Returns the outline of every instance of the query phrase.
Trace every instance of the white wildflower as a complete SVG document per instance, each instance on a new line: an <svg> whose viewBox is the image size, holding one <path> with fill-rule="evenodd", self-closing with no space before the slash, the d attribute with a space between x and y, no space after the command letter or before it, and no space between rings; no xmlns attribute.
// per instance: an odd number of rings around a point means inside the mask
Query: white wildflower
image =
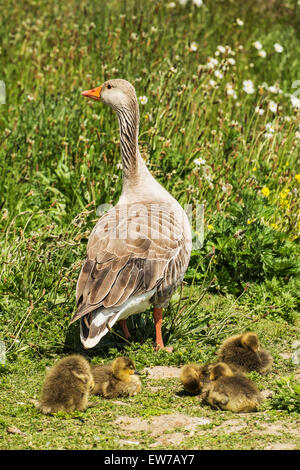
<svg viewBox="0 0 300 470"><path fill-rule="evenodd" d="M265 136L266 138L270 138L273 137L274 131L275 133L275 128L274 128L272 123L267 123L265 127L266 131Z"/></svg>
<svg viewBox="0 0 300 470"><path fill-rule="evenodd" d="M225 86L226 92L228 96L233 96L235 93L233 86L231 83L227 83Z"/></svg>
<svg viewBox="0 0 300 470"><path fill-rule="evenodd" d="M291 95L290 100L293 107L297 109L300 109L300 99L295 96L296 95Z"/></svg>
<svg viewBox="0 0 300 470"><path fill-rule="evenodd" d="M244 23L239 17L238 19L237 17L236 22L238 26L243 26L244 24Z"/></svg>
<svg viewBox="0 0 300 470"><path fill-rule="evenodd" d="M192 2L195 6L199 7L203 5L203 0L192 0Z"/></svg>
<svg viewBox="0 0 300 470"><path fill-rule="evenodd" d="M260 51L259 49L258 55L263 58L267 57L265 56L267 55L265 50L261 49Z"/></svg>
<svg viewBox="0 0 300 470"><path fill-rule="evenodd" d="M252 81L253 80L246 80L244 81L243 82L243 90L248 94L253 94L255 92L254 85Z"/></svg>
<svg viewBox="0 0 300 470"><path fill-rule="evenodd" d="M279 53L282 53L283 51L283 46L278 43L275 43L274 46L275 51Z"/></svg>
<svg viewBox="0 0 300 470"><path fill-rule="evenodd" d="M253 44L253 45L257 50L261 50L262 49L262 45L260 41L255 41Z"/></svg>
<svg viewBox="0 0 300 470"><path fill-rule="evenodd" d="M171 2L167 4L167 8L174 8L176 6L175 2Z"/></svg>
<svg viewBox="0 0 300 470"><path fill-rule="evenodd" d="M185 6L186 5L188 0L178 0L180 5Z"/></svg>
<svg viewBox="0 0 300 470"><path fill-rule="evenodd" d="M266 129L267 130L271 132L274 132L275 130L275 128L274 128L272 123L268 122L270 123L267 123L265 127Z"/></svg>
<svg viewBox="0 0 300 470"><path fill-rule="evenodd" d="M190 50L194 52L195 51L197 51L198 47L196 42L192 42L190 46Z"/></svg>
<svg viewBox="0 0 300 470"><path fill-rule="evenodd" d="M277 94L280 90L277 85L270 85L272 86L268 87L268 91L272 93Z"/></svg>
<svg viewBox="0 0 300 470"><path fill-rule="evenodd" d="M141 96L140 95L139 100L142 105L144 105L148 102L148 98L145 96Z"/></svg>
<svg viewBox="0 0 300 470"><path fill-rule="evenodd" d="M209 82L209 84L213 87L215 87L217 84L218 83L214 80L212 78Z"/></svg>
<svg viewBox="0 0 300 470"><path fill-rule="evenodd" d="M218 64L218 60L214 58L209 57L207 63L207 67L208 69L212 69L216 67Z"/></svg>
<svg viewBox="0 0 300 470"><path fill-rule="evenodd" d="M206 160L201 158L196 158L198 159L194 159L194 161L195 165L200 166L200 165L204 165L206 164Z"/></svg>
<svg viewBox="0 0 300 470"><path fill-rule="evenodd" d="M214 73L214 74L217 78L222 79L223 77L222 71L221 73L219 70L216 70Z"/></svg>
<svg viewBox="0 0 300 470"><path fill-rule="evenodd" d="M217 50L223 54L226 52L226 48L224 46L220 45L218 45L217 48Z"/></svg>
<svg viewBox="0 0 300 470"><path fill-rule="evenodd" d="M257 113L260 115L263 115L264 114L264 110L258 106L256 106L255 111Z"/></svg>
<svg viewBox="0 0 300 470"><path fill-rule="evenodd" d="M203 175L205 179L209 182L212 182L213 180L213 175L211 173L211 167L209 166L204 166L203 169Z"/></svg>
<svg viewBox="0 0 300 470"><path fill-rule="evenodd" d="M235 65L236 63L235 59L231 58L228 58L227 61L230 65Z"/></svg>
<svg viewBox="0 0 300 470"><path fill-rule="evenodd" d="M277 106L278 106L275 102L271 100L268 104L268 106L269 110L273 113L276 113L277 111Z"/></svg>

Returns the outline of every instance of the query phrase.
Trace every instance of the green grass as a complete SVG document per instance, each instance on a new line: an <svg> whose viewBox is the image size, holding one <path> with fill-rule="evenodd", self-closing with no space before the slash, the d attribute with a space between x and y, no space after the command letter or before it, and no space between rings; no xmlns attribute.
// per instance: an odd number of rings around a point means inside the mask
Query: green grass
<svg viewBox="0 0 300 470"><path fill-rule="evenodd" d="M190 1L184 6L156 0L95 2L29 0L23 4L10 0L9 5L0 5L0 79L6 84L6 104L0 104L0 338L7 348L7 363L1 371L1 448L119 448L122 435L110 426L118 415L145 416L173 412L179 408L173 394L180 387L176 380L160 382L167 392L152 393L146 382L142 395L127 401L126 411L109 402L75 417L42 417L24 397L38 397L46 366L62 355L75 350L80 352L78 324L68 326L75 308L75 289L90 232L97 218L97 207L104 203L115 204L122 190L117 118L108 107L81 99L80 92L113 77L125 78L134 84L138 97L147 96L148 102L140 107L140 150L152 173L180 203L193 205L193 222L196 204L205 203L204 247L193 252L184 287L165 314L164 337L174 348L174 354L153 353L154 326L149 312L129 320L132 342L128 344L114 334L107 335L99 347L87 353L90 361L106 362L124 350L134 358L140 368L153 365L181 365L190 361L204 362L213 358L217 347L226 336L248 329L255 330L274 355L275 369L261 385L276 391L276 397L267 403L261 417L291 423L293 414L295 365L282 359L279 352L291 353L291 343L299 337L299 138L299 111L291 101L291 93L298 96L300 60L299 6L297 1L206 1L199 9ZM225 435L216 439L188 436L182 448L254 448L266 445L266 438ZM227 418L226 414L195 406L194 398L184 396L182 412L211 416L213 427ZM14 424L27 435L8 434L6 429ZM245 80L253 81L254 93L248 94L243 89ZM252 44L259 40L267 55L264 59ZM140 448L148 448L154 439L144 435ZM214 69L207 68L208 58L215 58L219 62ZM278 104L275 114L268 108L271 100ZM105 431L99 432L99 419L103 416ZM282 53L275 52L274 43L283 45ZM255 112L257 105L265 111L262 115ZM227 93L230 84L236 96Z"/></svg>

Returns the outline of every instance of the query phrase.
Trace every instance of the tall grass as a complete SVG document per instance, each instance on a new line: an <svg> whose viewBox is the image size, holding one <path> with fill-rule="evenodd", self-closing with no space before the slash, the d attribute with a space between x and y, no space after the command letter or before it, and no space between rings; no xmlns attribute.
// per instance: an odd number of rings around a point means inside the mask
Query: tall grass
<svg viewBox="0 0 300 470"><path fill-rule="evenodd" d="M222 229L235 205L244 208L250 192L252 202L241 224L236 223L236 233L256 221L258 229L272 235L272 240L283 237L281 251L267 252L276 263L281 256L296 260L299 229L299 106L294 85L299 78L299 28L296 18L300 10L297 1L273 1L263 4L259 1L206 1L199 9L189 0L184 7L179 2L114 0L107 2L29 0L20 6L20 1L10 0L8 5L0 4L1 25L0 78L6 85L6 105L0 105L0 205L1 209L0 330L10 352L33 351L38 354L62 348L75 302L75 288L89 233L97 219L96 208L100 203L116 203L121 190L121 177L117 121L111 110L99 104L84 101L79 92L112 77L125 78L135 85L138 97L147 96L147 104L140 104L140 145L142 154L153 174L182 204L204 202L206 218L204 252L194 254L187 280L201 287L204 275L209 271L208 283L216 276L219 282L209 285L221 292L231 292L231 256L224 246L218 248L216 240L234 238ZM248 292L247 302L254 305L251 295L264 282L275 283L290 296L282 308L296 310L294 279L297 270L293 265L288 274L276 273L268 278L263 269ZM214 269L203 261L211 249L217 250ZM253 43L260 42L267 56L262 58ZM253 94L244 90L246 79L253 82ZM225 257L229 264L227 278L221 275ZM249 253L249 269L258 269ZM199 321L197 315L191 314L191 326ZM245 266L240 256L234 269ZM276 42L284 48L276 53ZM285 313L285 318L291 320L295 316ZM251 251L251 243L247 237L247 249ZM242 291L248 279L243 278ZM256 112L258 106L264 114Z"/></svg>

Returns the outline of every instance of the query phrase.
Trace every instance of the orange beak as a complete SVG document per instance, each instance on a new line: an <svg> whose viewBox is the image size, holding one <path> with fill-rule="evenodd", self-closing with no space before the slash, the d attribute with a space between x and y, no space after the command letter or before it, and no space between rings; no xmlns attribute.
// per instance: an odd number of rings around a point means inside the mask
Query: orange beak
<svg viewBox="0 0 300 470"><path fill-rule="evenodd" d="M99 101L100 99L101 92L102 86L100 86L93 89L84 91L81 93L82 95L95 100Z"/></svg>

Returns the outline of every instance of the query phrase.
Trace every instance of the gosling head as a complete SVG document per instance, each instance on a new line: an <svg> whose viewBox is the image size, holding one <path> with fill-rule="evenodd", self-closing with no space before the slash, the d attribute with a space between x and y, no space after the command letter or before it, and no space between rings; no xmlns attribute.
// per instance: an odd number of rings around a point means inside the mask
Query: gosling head
<svg viewBox="0 0 300 470"><path fill-rule="evenodd" d="M244 333L241 337L241 342L242 346L246 349L249 349L256 353L260 350L260 345L259 340L256 334L252 332L246 332L248 333Z"/></svg>
<svg viewBox="0 0 300 470"><path fill-rule="evenodd" d="M219 362L211 369L210 376L210 380L214 381L220 378L221 377L226 377L224 376L230 377L228 376L233 376L233 374L232 370L227 364L223 362Z"/></svg>
<svg viewBox="0 0 300 470"><path fill-rule="evenodd" d="M107 104L117 111L121 109L130 109L133 105L137 105L137 100L135 90L133 86L128 81L121 79L112 79L105 82L100 86L97 87L90 90L83 91L82 94L84 96L97 101L101 101Z"/></svg>
<svg viewBox="0 0 300 470"><path fill-rule="evenodd" d="M135 374L139 374L137 370L136 369L134 362L130 359L125 357L119 357L114 360L112 364L112 371L114 376L118 379L122 381L127 381L129 380L131 375Z"/></svg>

